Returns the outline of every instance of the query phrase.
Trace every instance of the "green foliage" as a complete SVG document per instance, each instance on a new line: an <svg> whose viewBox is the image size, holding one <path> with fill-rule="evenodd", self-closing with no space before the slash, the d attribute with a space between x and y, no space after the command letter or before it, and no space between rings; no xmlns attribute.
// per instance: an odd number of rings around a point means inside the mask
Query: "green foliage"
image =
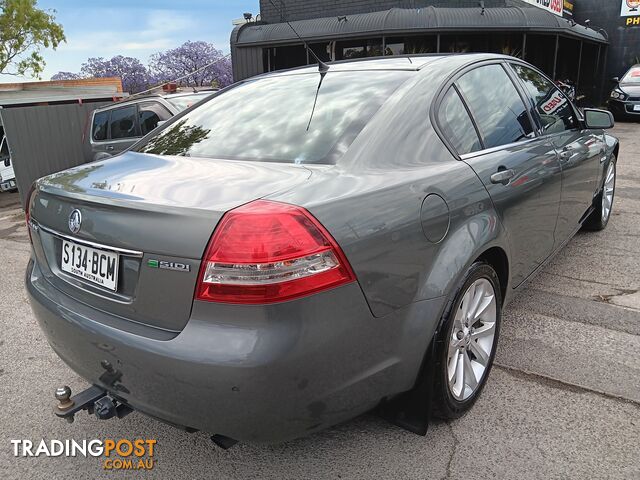
<svg viewBox="0 0 640 480"><path fill-rule="evenodd" d="M61 42L66 40L62 26L55 22L55 11L46 11L37 8L37 0L0 0L0 73L22 76L30 76L38 78L45 65L44 59L40 53L41 48L56 48Z"/></svg>
<svg viewBox="0 0 640 480"><path fill-rule="evenodd" d="M206 139L211 130L196 126L185 126L186 120L182 120L173 125L169 128L153 138L149 142L141 151L152 154L163 155L189 156L189 152L194 145Z"/></svg>

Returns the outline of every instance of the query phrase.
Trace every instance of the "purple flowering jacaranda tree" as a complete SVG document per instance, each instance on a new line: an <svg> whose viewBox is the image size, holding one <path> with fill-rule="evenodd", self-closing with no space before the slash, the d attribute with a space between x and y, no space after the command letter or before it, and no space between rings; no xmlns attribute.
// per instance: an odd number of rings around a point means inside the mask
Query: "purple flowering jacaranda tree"
<svg viewBox="0 0 640 480"><path fill-rule="evenodd" d="M215 48L213 44L202 41L187 41L179 47L151 55L150 69L157 80L166 81L172 81L182 77L187 76L178 82L182 85L224 87L232 83L231 61L219 50Z"/></svg>

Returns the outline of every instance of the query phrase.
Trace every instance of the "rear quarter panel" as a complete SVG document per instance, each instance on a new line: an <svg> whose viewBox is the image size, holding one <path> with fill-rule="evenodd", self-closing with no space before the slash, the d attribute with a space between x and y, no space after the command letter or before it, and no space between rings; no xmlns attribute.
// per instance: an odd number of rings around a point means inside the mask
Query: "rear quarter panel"
<svg viewBox="0 0 640 480"><path fill-rule="evenodd" d="M392 96L362 132L336 166L313 167L316 171L309 182L274 199L305 206L331 232L343 249L353 268L374 315L380 317L410 303L448 295L469 266L484 250L497 245L508 251L506 238L486 190L471 168L453 157L431 127L429 113L432 98L451 70L451 64L439 69L436 62ZM437 243L428 240L425 234L431 228L440 228L438 218L421 217L421 207L426 196L434 193L445 199L449 212L449 226L445 237ZM464 59L455 58L446 60L463 63Z"/></svg>

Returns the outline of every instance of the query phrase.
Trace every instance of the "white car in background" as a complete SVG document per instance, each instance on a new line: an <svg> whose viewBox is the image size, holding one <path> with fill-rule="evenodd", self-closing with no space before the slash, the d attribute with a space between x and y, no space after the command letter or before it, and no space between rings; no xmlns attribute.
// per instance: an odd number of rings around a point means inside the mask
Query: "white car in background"
<svg viewBox="0 0 640 480"><path fill-rule="evenodd" d="M3 133L0 133L0 191L4 192L6 191L15 190L17 187L14 170L11 161L7 140Z"/></svg>

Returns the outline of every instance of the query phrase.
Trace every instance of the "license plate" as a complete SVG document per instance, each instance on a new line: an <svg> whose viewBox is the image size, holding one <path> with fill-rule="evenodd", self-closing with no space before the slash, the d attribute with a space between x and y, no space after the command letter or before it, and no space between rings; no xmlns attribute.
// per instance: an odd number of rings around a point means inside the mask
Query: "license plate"
<svg viewBox="0 0 640 480"><path fill-rule="evenodd" d="M62 250L61 267L63 271L71 274L92 283L113 291L117 291L117 282L119 258L118 254L81 245L63 239Z"/></svg>
<svg viewBox="0 0 640 480"><path fill-rule="evenodd" d="M640 105L634 105L634 111L639 111L640 113Z"/></svg>

